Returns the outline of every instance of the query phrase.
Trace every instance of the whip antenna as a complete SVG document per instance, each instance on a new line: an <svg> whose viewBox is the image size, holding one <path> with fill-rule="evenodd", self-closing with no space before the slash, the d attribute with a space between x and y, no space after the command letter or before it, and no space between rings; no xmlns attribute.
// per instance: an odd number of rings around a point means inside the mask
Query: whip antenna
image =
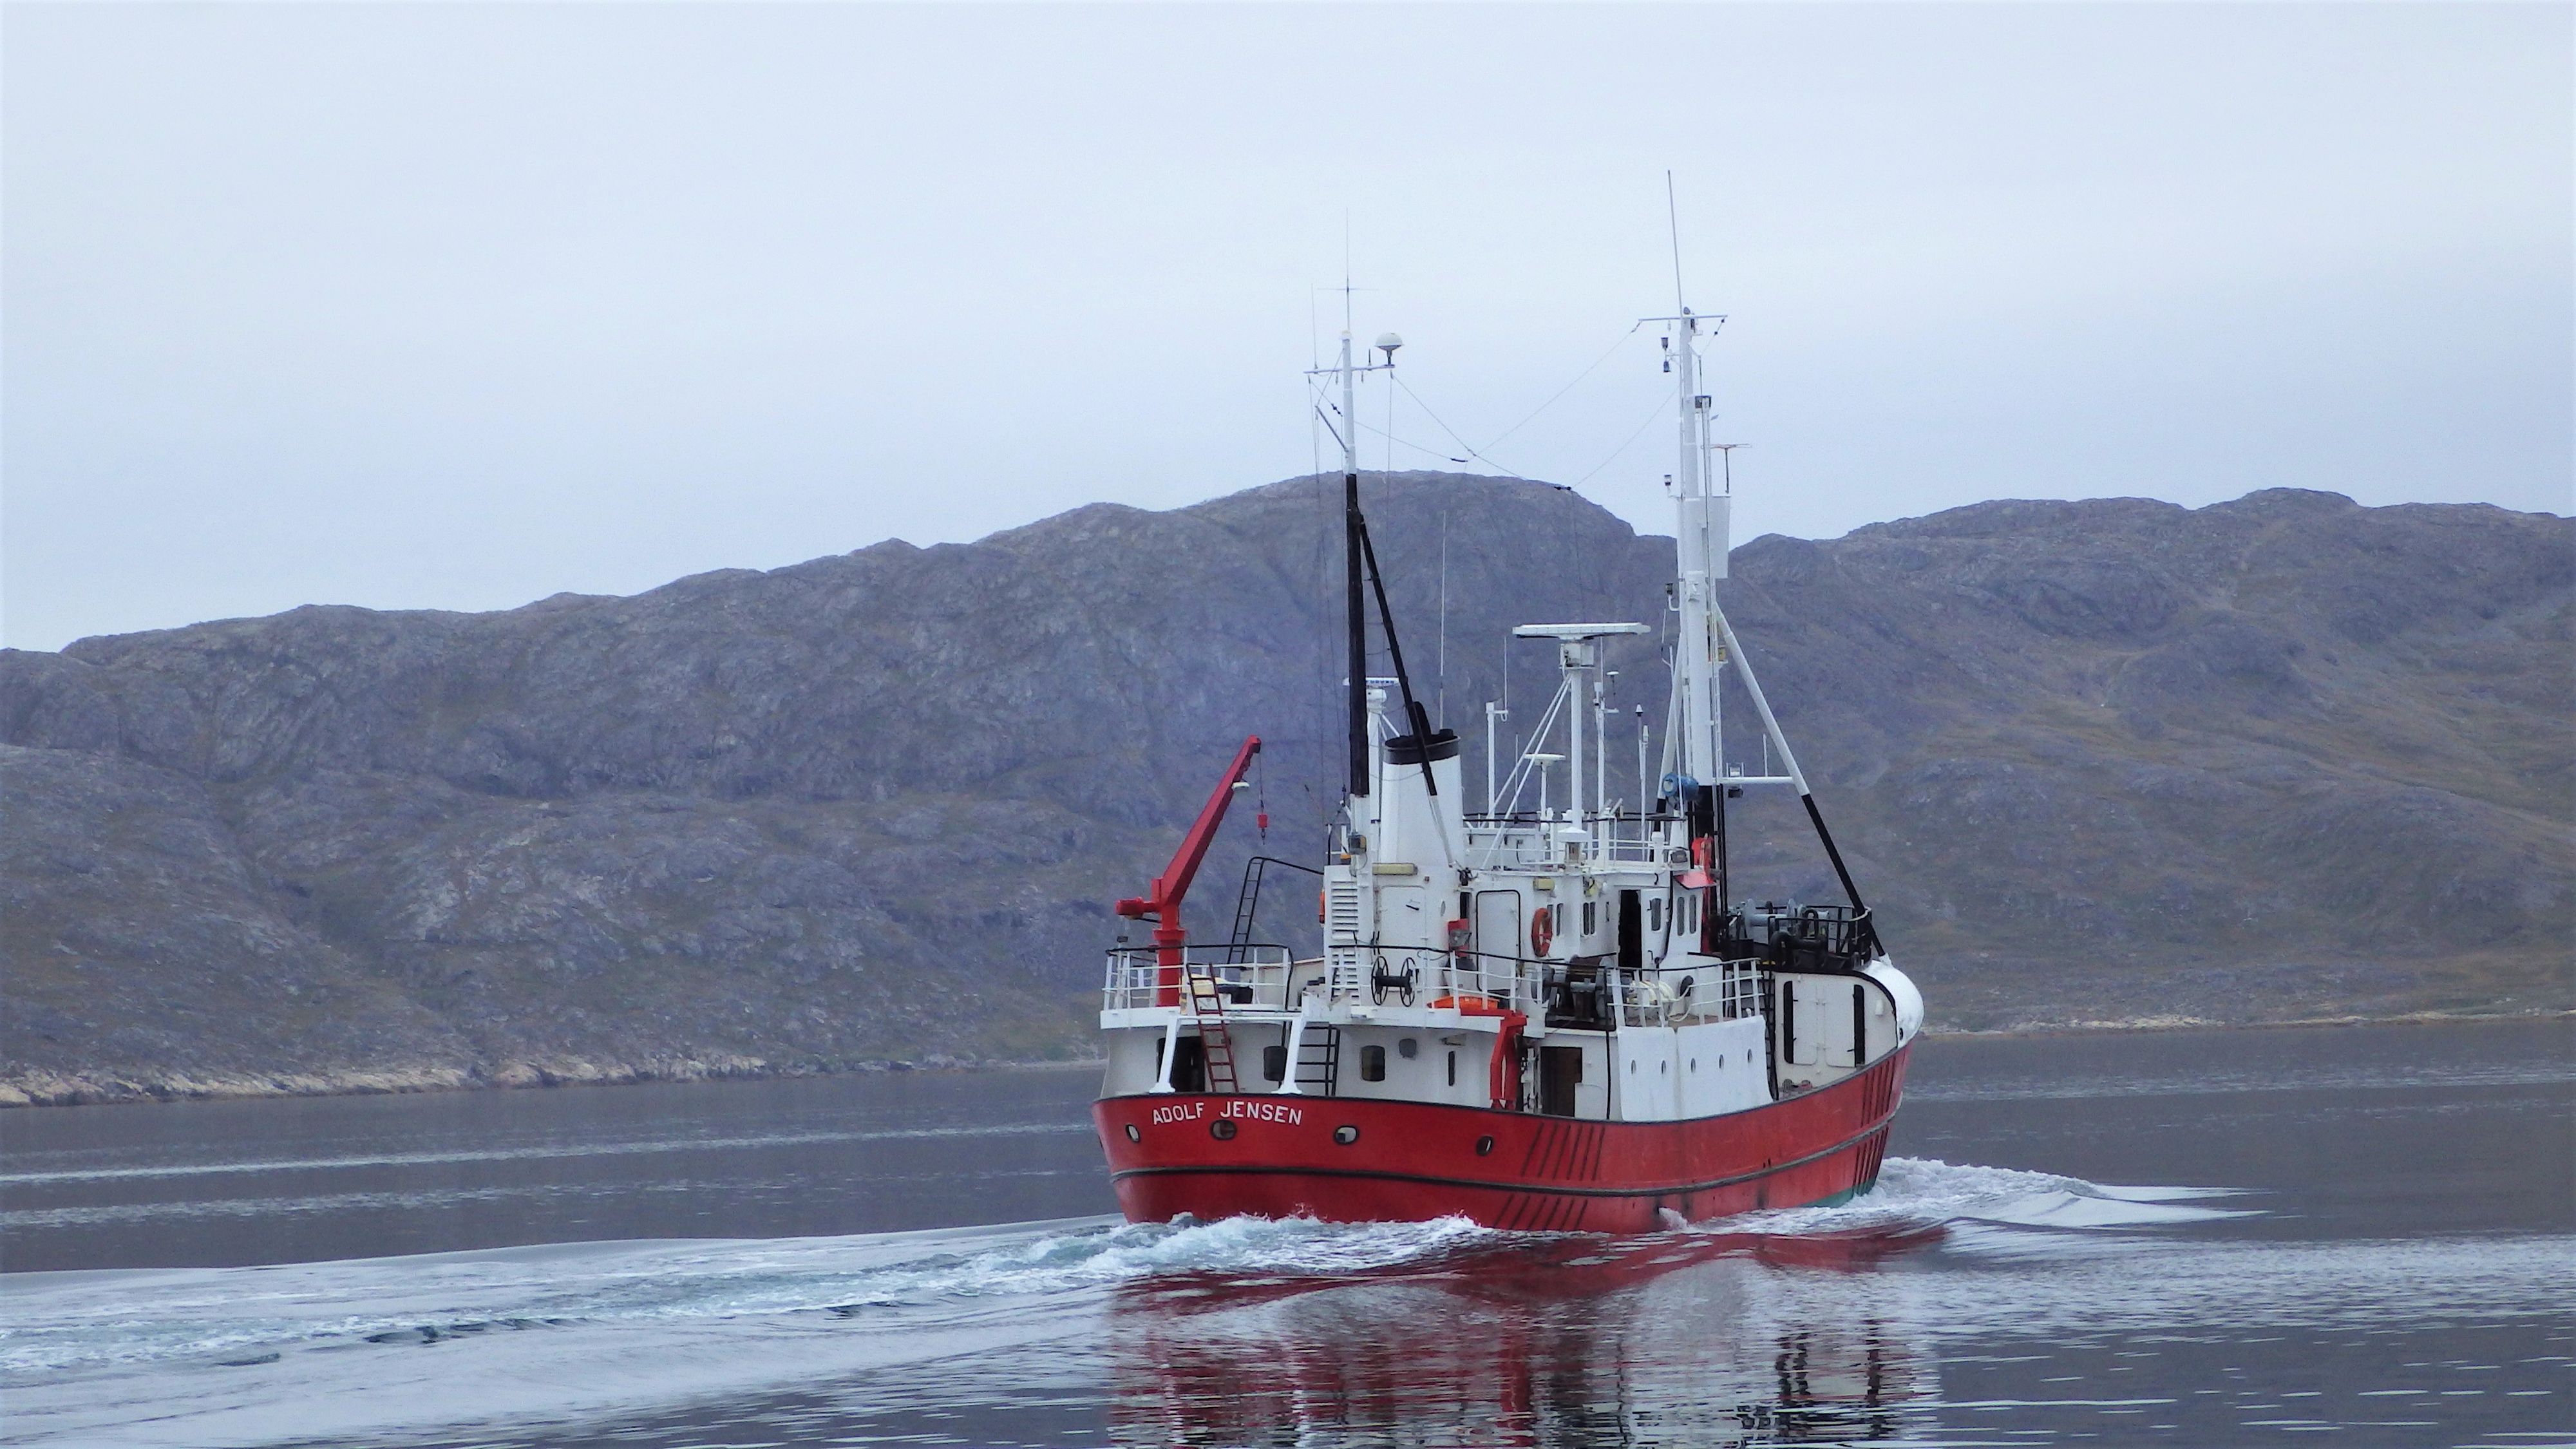
<svg viewBox="0 0 2576 1449"><path fill-rule="evenodd" d="M1677 209L1672 172L1668 169L1666 174L1668 199L1668 221L1670 228L1674 272L1675 274L1677 311L1685 307L1678 234Z"/></svg>

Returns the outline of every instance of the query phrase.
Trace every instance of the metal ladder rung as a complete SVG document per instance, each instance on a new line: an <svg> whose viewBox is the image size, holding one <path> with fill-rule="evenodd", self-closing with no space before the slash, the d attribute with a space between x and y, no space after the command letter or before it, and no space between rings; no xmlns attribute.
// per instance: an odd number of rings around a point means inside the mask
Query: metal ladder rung
<svg viewBox="0 0 2576 1449"><path fill-rule="evenodd" d="M1314 1090L1325 1096L1336 1096L1338 1091L1339 1028L1321 1023L1309 1023L1300 1040L1299 1059L1288 1068L1300 1090Z"/></svg>
<svg viewBox="0 0 2576 1449"><path fill-rule="evenodd" d="M1185 988L1192 1012L1198 1023L1208 1089L1213 1093L1234 1094L1240 1090L1224 1014L1224 999L1213 970L1203 965L1184 967Z"/></svg>

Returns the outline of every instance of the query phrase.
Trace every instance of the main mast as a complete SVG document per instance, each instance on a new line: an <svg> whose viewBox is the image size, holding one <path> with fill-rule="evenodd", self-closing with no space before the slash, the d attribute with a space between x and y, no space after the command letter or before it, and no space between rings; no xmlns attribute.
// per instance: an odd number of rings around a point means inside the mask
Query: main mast
<svg viewBox="0 0 2576 1449"><path fill-rule="evenodd" d="M1715 598L1714 583L1727 578L1731 523L1731 469L1711 478L1713 397L1702 389L1697 339L1702 322L1723 324L1723 316L1697 316L1684 304L1675 316L1647 319L1671 324L1666 365L1676 378L1680 454L1672 484L1677 510L1677 634L1673 667L1674 731L1679 737L1677 769L1701 789L1701 800L1681 802L1693 820L1693 834L1714 831L1714 852L1723 853L1723 812L1728 791L1747 784L1788 785L1796 791L1859 922L1860 940L1871 955L1880 950L1868 912L1792 751ZM1750 777L1728 771L1724 757L1720 692L1725 666L1731 662L1783 773ZM1720 881L1725 874L1722 859L1716 862Z"/></svg>
<svg viewBox="0 0 2576 1449"><path fill-rule="evenodd" d="M1674 665L1680 747L1677 765L1682 774L1702 783L1716 783L1724 773L1719 692L1726 657L1713 586L1727 576L1731 496L1711 486L1708 465L1712 396L1701 390L1697 337L1703 320L1684 306L1678 316L1660 319L1673 325L1668 361L1677 388L1678 458L1673 484L1677 513L1677 639Z"/></svg>
<svg viewBox="0 0 2576 1449"><path fill-rule="evenodd" d="M1361 798L1369 794L1371 768L1366 701L1366 642L1361 535L1364 522L1360 507L1354 391L1357 371L1354 367L1353 339L1347 323L1340 337L1339 372L1342 393L1341 426L1345 466L1345 597L1347 644L1347 674L1348 794Z"/></svg>

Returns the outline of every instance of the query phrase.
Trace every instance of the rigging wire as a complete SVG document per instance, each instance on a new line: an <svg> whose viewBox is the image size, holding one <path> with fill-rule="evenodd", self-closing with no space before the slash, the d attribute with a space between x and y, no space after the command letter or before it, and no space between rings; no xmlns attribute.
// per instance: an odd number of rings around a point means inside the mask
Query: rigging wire
<svg viewBox="0 0 2576 1449"><path fill-rule="evenodd" d="M1314 410L1316 418L1321 421L1326 431L1332 435L1337 443L1347 450L1352 445L1343 436L1340 429L1335 426L1331 416L1327 414L1324 406L1319 404ZM1320 476L1320 466L1318 466L1318 476Z"/></svg>
<svg viewBox="0 0 2576 1449"><path fill-rule="evenodd" d="M1504 475L1519 480L1530 481L1524 472L1490 456L1489 450L1522 429L1571 392L1616 354L1644 325L1642 321L1632 325L1575 377L1521 419L1481 447L1470 443L1450 425L1398 375L1393 379L1429 418L1455 441L1468 455L1467 459L1453 457L1450 461L1463 462L1473 459L1502 470Z"/></svg>
<svg viewBox="0 0 2576 1449"><path fill-rule="evenodd" d="M1526 478L1520 471L1488 456L1470 444L1442 418L1398 375L1393 379L1398 387L1415 402L1425 415L1445 432L1468 454L1469 458L1451 458L1456 462L1466 462L1471 458L1501 470L1505 476L1517 479Z"/></svg>
<svg viewBox="0 0 2576 1449"><path fill-rule="evenodd" d="M1628 451L1662 412L1667 403L1660 395L1645 417L1620 446L1600 463L1567 486L1572 489L1578 487L1605 469Z"/></svg>
<svg viewBox="0 0 2576 1449"><path fill-rule="evenodd" d="M1445 728L1446 636L1448 617L1449 543L1449 511L1444 507L1441 518L1438 609L1439 637L1437 660L1437 705L1439 725Z"/></svg>
<svg viewBox="0 0 2576 1449"><path fill-rule="evenodd" d="M1641 320L1622 334L1581 373L1518 422L1491 440L1485 447L1490 448L1499 444L1533 421L1578 386L1616 353L1643 328L1644 324Z"/></svg>
<svg viewBox="0 0 2576 1449"><path fill-rule="evenodd" d="M1377 435L1393 443L1400 443L1404 446L1433 457L1453 462L1465 463L1471 460L1450 455L1444 450L1421 445L1408 439L1398 437L1361 420L1358 425L1360 431Z"/></svg>

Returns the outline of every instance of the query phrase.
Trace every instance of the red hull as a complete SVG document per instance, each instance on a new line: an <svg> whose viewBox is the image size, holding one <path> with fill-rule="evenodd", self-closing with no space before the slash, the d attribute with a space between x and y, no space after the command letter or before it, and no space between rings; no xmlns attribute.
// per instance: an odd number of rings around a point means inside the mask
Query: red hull
<svg viewBox="0 0 2576 1449"><path fill-rule="evenodd" d="M1165 1094L1103 1098L1093 1111L1123 1212L1132 1222L1248 1215L1348 1221L1414 1221L1457 1215L1497 1228L1628 1233L1659 1230L1666 1208L1692 1222L1762 1208L1802 1206L1850 1194L1875 1183L1910 1052L1910 1043L1866 1071L1828 1087L1740 1113L1674 1122L1601 1122L1406 1101L1305 1096Z"/></svg>

